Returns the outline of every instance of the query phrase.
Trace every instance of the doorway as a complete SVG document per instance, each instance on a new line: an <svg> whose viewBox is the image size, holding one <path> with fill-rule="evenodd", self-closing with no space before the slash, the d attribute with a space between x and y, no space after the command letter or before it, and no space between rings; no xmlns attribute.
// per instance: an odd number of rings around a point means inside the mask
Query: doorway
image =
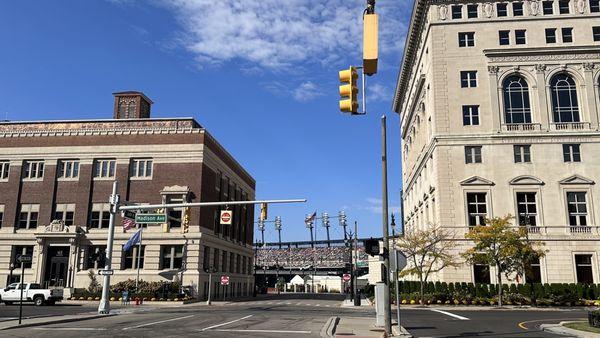
<svg viewBox="0 0 600 338"><path fill-rule="evenodd" d="M69 246L50 246L47 250L46 260L45 264L44 287L63 287L66 285L68 269L68 265L70 249Z"/></svg>

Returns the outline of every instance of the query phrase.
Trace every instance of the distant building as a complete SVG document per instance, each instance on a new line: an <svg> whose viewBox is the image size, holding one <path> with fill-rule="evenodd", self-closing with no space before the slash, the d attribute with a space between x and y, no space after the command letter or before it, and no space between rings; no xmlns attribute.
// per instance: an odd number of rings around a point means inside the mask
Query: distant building
<svg viewBox="0 0 600 338"><path fill-rule="evenodd" d="M471 245L463 239L470 227L481 224L486 217L516 215L514 226L527 227L532 238L545 241L548 255L528 267L525 282L558 282L599 283L600 195L597 183L600 179L600 131L599 118L600 96L600 4L598 0L568 0L489 2L416 1L414 7L395 93L393 108L401 117L403 190L406 228L423 227L435 223L453 230L461 243L456 248L457 255ZM494 267L464 265L459 268L446 269L434 277L443 281L496 282Z"/></svg>
<svg viewBox="0 0 600 338"><path fill-rule="evenodd" d="M121 201L146 204L208 201L251 200L255 199L255 180L209 133L192 118L150 118L151 101L141 92L115 92L114 119L106 120L0 122L0 275L6 283L20 280L20 264L15 261L18 254L33 255L33 262L25 264L25 280L49 286L84 288L89 285L88 271L96 271L104 267L109 211L108 200L114 180L118 181ZM233 226L220 226L218 207L191 208L188 224L182 219L183 209L168 210L168 224L149 225L144 229L141 253L136 246L124 253L123 245L136 230L123 231L121 216L117 218L112 267L115 271L111 283L135 278L138 259L140 255L140 279L148 281L166 281L183 280L183 285L191 287L199 297L206 297L208 292L208 271L212 266L218 275L230 275L229 295L249 295L253 289L253 206L237 206L229 208L233 211ZM212 292L217 295L225 291L214 277Z"/></svg>

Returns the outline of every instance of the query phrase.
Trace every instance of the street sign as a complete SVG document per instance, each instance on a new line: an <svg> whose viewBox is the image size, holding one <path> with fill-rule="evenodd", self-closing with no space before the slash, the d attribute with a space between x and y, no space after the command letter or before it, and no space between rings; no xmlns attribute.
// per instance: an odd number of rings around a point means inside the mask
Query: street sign
<svg viewBox="0 0 600 338"><path fill-rule="evenodd" d="M352 279L351 278L350 274L343 274L342 279L344 282L348 282Z"/></svg>
<svg viewBox="0 0 600 338"><path fill-rule="evenodd" d="M159 224L166 223L166 215L164 214L143 214L137 213L135 216L135 222L138 223L155 224Z"/></svg>
<svg viewBox="0 0 600 338"><path fill-rule="evenodd" d="M231 225L232 223L232 211L228 210L221 210L220 220L220 224L223 225Z"/></svg>
<svg viewBox="0 0 600 338"><path fill-rule="evenodd" d="M114 274L114 270L98 270L98 274L103 276L105 275L109 275L109 276Z"/></svg>
<svg viewBox="0 0 600 338"><path fill-rule="evenodd" d="M396 271L399 271L403 269L407 266L407 257L400 251L396 251Z"/></svg>
<svg viewBox="0 0 600 338"><path fill-rule="evenodd" d="M20 263L30 263L32 260L32 256L26 255L20 255L17 257L17 261Z"/></svg>
<svg viewBox="0 0 600 338"><path fill-rule="evenodd" d="M229 285L229 276L223 275L220 279L221 285Z"/></svg>
<svg viewBox="0 0 600 338"><path fill-rule="evenodd" d="M125 219L126 218L130 219L135 220L136 216L136 212L135 212L128 210L123 210L122 215Z"/></svg>

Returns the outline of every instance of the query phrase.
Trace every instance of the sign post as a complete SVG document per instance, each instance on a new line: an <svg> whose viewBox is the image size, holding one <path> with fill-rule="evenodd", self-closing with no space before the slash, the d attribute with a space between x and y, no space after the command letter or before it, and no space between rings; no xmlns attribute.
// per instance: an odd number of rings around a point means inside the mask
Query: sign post
<svg viewBox="0 0 600 338"><path fill-rule="evenodd" d="M32 259L32 257L27 255L20 255L17 257L17 261L22 264L21 265L21 269L20 288L20 292L19 313L19 323L17 324L21 325L22 319L23 294L23 290L25 286L24 277L24 270L25 264L23 263L31 263Z"/></svg>
<svg viewBox="0 0 600 338"><path fill-rule="evenodd" d="M135 216L135 221L136 223L155 224L161 224L166 223L166 215L164 214L143 214L137 213Z"/></svg>
<svg viewBox="0 0 600 338"><path fill-rule="evenodd" d="M344 275L343 273L342 280L347 283L348 282L352 279L351 278L350 274L345 273Z"/></svg>
<svg viewBox="0 0 600 338"><path fill-rule="evenodd" d="M226 275L222 275L220 279L221 285L224 286L224 290L223 299L225 302L227 292L228 290L227 286L229 285L230 281L230 277Z"/></svg>
<svg viewBox="0 0 600 338"><path fill-rule="evenodd" d="M232 216L232 211L228 210L221 210L220 219L220 224L223 225L231 225L233 217Z"/></svg>

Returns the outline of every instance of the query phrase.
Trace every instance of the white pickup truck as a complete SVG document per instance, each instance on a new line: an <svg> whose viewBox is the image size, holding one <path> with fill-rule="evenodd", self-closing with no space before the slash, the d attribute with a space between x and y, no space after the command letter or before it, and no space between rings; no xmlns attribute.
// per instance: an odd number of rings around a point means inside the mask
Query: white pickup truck
<svg viewBox="0 0 600 338"><path fill-rule="evenodd" d="M61 301L63 298L63 289L42 289L40 285L36 283L25 283L23 291L23 302L33 302L37 307L45 304L52 305L57 301ZM0 289L0 301L4 302L7 306L15 302L19 302L21 296L20 283L13 283L4 289Z"/></svg>

